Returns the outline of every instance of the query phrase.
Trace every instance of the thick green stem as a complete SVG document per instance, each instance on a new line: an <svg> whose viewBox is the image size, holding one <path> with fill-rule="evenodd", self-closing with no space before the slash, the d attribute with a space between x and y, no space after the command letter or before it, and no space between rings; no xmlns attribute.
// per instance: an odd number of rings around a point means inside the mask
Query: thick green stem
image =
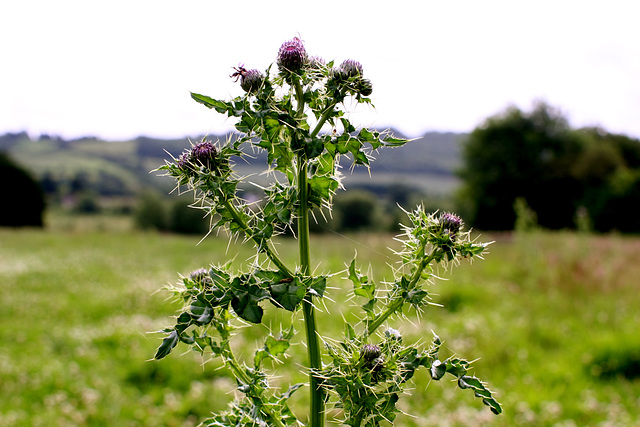
<svg viewBox="0 0 640 427"><path fill-rule="evenodd" d="M320 344L316 328L315 313L312 297L309 293L303 301L303 309L306 333L310 372L310 388L311 396L310 427L320 427L324 425L324 401L318 372L322 369L320 350ZM309 222L307 167L306 160L299 156L298 177L300 200L300 211L298 217L298 233L300 257L301 272L305 277L310 274Z"/></svg>
<svg viewBox="0 0 640 427"><path fill-rule="evenodd" d="M310 427L322 427L324 423L324 402L320 379L318 375L322 367L320 348L320 342L317 332L313 299L308 293L302 303L304 316L310 372L309 374L311 401L309 420ZM309 276L311 272L310 253L309 218L309 205L308 162L303 152L297 155L297 177L299 200L298 225L298 234L301 272L303 276ZM304 111L304 94L298 78L294 77L293 82L298 104L297 112L298 118L302 118Z"/></svg>

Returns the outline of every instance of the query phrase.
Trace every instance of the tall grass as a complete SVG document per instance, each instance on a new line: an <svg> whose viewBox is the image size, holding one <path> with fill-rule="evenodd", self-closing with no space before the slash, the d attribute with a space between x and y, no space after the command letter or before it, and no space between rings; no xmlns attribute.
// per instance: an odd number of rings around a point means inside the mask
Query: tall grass
<svg viewBox="0 0 640 427"><path fill-rule="evenodd" d="M178 274L229 258L225 253L237 254L235 263L246 263L250 253L223 238L210 237L197 246L198 238L137 232L102 219L100 232L84 224L81 232L59 222L49 231L0 229L0 426L88 425L93 426L190 426L226 405L235 386L216 362L208 362L195 354L171 355L172 361L150 361L161 337L146 333L171 324L165 314L180 307L157 289L178 279ZM640 239L615 236L591 236L566 233L535 233L531 234L484 236L484 240L496 240L485 260L461 266L449 282L446 270L439 273L443 279L430 288L434 301L444 307L430 307L419 320L410 312L402 325L393 324L409 340L429 341L433 330L446 340L443 349L463 355L483 354L474 364L477 375L489 378L506 412L497 418L466 394L455 390L455 384L428 383L428 375L416 375L412 398L400 401L417 418L399 417L396 425L413 426L450 425L591 425L608 422L612 425L632 425L640 421L639 326ZM387 247L396 245L390 235L313 236L311 262L318 271L340 270L355 251L372 262L378 282L391 277ZM352 305L346 299L349 282L336 276L318 313L321 328L329 327L338 307ZM298 243L283 238L277 248L295 264ZM307 397L302 392L292 403L302 415ZM244 342L254 343L261 331L245 329ZM289 368L274 366L276 375L292 375ZM299 344L292 349L302 355L306 350ZM319 331L336 337L340 331ZM306 381L304 373L293 380Z"/></svg>

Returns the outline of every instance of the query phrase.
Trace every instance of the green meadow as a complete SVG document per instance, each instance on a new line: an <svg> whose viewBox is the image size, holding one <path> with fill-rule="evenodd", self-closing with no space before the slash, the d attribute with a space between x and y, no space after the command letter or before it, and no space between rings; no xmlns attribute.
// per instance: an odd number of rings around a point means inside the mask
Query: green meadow
<svg viewBox="0 0 640 427"><path fill-rule="evenodd" d="M201 238L134 231L126 218L81 218L57 217L46 230L0 230L0 426L195 426L212 411L222 410L234 395L234 382L219 362L179 348L163 361L151 361L162 335L151 333L170 325L180 306L163 287L195 269L234 258L236 266L246 265L252 252L223 236ZM473 373L489 383L505 410L496 417L466 390L460 390L448 379L431 383L426 372L416 374L410 393L398 404L407 414L396 419L399 426L536 426L637 425L640 421L640 239L633 237L592 235L563 232L533 232L480 236L481 241L495 241L484 259L460 265L452 271L440 271L441 280L428 287L434 303L419 317L412 312L390 325L402 332L404 339L429 343L433 331L443 339L446 352L475 360ZM319 272L340 272L357 251L362 270L371 265L371 274L380 283L391 278L391 248L398 247L391 234L332 234L312 236L312 260ZM340 273L334 277L318 315L320 333L339 339L343 324L342 317L354 323L358 303L349 299L350 282ZM301 329L285 363L273 366L274 384L306 381L300 363L306 361ZM264 328L239 329L236 339L239 353L251 364L254 346L270 328L291 321L267 307ZM286 238L279 241L278 250L291 264L296 264L297 242ZM292 397L292 407L303 418L308 396L304 388Z"/></svg>

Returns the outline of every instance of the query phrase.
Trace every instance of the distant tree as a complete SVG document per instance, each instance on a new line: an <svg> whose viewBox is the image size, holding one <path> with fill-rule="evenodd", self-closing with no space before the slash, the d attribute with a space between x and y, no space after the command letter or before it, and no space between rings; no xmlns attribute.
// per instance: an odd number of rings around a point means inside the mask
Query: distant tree
<svg viewBox="0 0 640 427"><path fill-rule="evenodd" d="M90 180L88 174L85 172L77 172L71 180L69 186L69 191L73 194L79 193L88 190L90 187Z"/></svg>
<svg viewBox="0 0 640 427"><path fill-rule="evenodd" d="M168 226L168 215L166 206L164 201L156 192L150 191L146 191L139 196L134 213L134 222L137 227L144 230L166 230Z"/></svg>
<svg viewBox="0 0 640 427"><path fill-rule="evenodd" d="M640 204L640 141L622 135L610 134L601 129L580 129L576 133L583 141L583 150L575 160L572 170L573 174L580 183L583 190L579 203L586 212L594 229L598 231L605 231L616 230L623 232L640 232L640 216L631 214Z"/></svg>
<svg viewBox="0 0 640 427"><path fill-rule="evenodd" d="M335 198L333 209L340 221L339 229L345 231L350 231L370 229L380 229L382 224L379 223L380 217L376 196L372 193L362 190L355 190L347 194L338 194Z"/></svg>
<svg viewBox="0 0 640 427"><path fill-rule="evenodd" d="M168 230L175 233L188 234L205 234L209 229L209 217L205 217L207 211L189 206L188 202L185 204L185 198L183 197L178 199L170 206Z"/></svg>
<svg viewBox="0 0 640 427"><path fill-rule="evenodd" d="M93 191L88 190L78 193L76 196L75 206L73 207L73 211L77 213L86 214L95 214L100 213L101 209L99 201L99 195Z"/></svg>
<svg viewBox="0 0 640 427"><path fill-rule="evenodd" d="M38 183L28 172L13 161L6 155L0 152L0 182L2 182L4 187L2 208L0 210L0 226L10 226L14 227L25 226L43 227L43 215L45 207L44 195Z"/></svg>
<svg viewBox="0 0 640 427"><path fill-rule="evenodd" d="M47 171L42 176L40 180L40 185L43 191L47 196L54 197L58 194L59 188L59 183L51 172Z"/></svg>
<svg viewBox="0 0 640 427"><path fill-rule="evenodd" d="M572 225L581 189L572 173L572 163L581 149L580 140L570 128L566 119L556 110L545 103L537 103L529 114L514 107L509 108L503 113L490 118L470 134L463 150L463 166L460 175L463 180L463 188L460 194L468 215L467 220L478 228L495 230L513 229L515 222L514 202L520 198L537 214L538 222L543 227L560 228Z"/></svg>

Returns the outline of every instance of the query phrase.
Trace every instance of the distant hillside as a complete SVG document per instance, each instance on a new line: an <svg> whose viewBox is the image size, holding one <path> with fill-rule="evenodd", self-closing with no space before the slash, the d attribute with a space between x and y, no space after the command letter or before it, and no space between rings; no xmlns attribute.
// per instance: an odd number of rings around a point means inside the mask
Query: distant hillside
<svg viewBox="0 0 640 427"><path fill-rule="evenodd" d="M167 152L176 157L190 144L188 139L167 140L142 137L126 141L104 141L91 137L69 140L44 135L34 141L25 133L0 135L0 151L8 152L10 156L40 178L68 185L79 179L99 193L136 194L142 189L152 187L169 191L173 184L171 179L162 179L149 172L161 165L170 157ZM362 167L351 169L348 161L342 161L345 187L356 187L379 188L397 185L402 185L423 193L448 196L458 183L454 173L460 164L460 145L466 134L430 132L400 148L381 150L374 154L375 160L371 165L371 173ZM241 174L250 175L259 172L265 159L259 156L249 164L239 160L237 168ZM249 179L259 182L262 178L256 174ZM227 138L212 136L213 140Z"/></svg>

